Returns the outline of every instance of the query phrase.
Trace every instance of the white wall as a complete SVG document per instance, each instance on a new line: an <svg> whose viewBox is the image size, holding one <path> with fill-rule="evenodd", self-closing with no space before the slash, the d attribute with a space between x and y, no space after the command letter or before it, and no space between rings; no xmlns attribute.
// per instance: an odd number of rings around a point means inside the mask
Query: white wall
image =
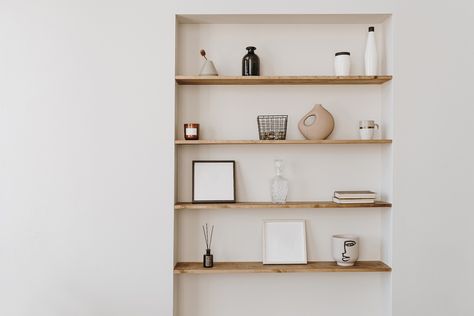
<svg viewBox="0 0 474 316"><path fill-rule="evenodd" d="M472 137L474 129L471 119L474 115L472 83L474 43L468 39L474 26L474 3L467 1L453 1L448 4L440 2L432 3L403 1L398 5L395 26L395 75L398 79L395 84L395 126L394 161L395 175L394 190L396 205L394 212L394 228L393 315L471 315L474 308L474 302L471 297L474 292L474 273L472 269L474 253L466 241L472 240L473 207L465 202L471 196L474 185L474 154ZM448 121L448 131L442 128Z"/></svg>
<svg viewBox="0 0 474 316"><path fill-rule="evenodd" d="M174 71L172 56L162 56L163 48L174 46L173 35L160 28L160 23L173 25L174 17L157 19L157 7L144 3L103 3L77 1L69 4L51 1L1 3L0 10L1 47L0 51L1 105L0 125L1 153L0 209L0 315L172 315L173 183L173 146L174 130L172 102L173 80L159 75Z"/></svg>
<svg viewBox="0 0 474 316"><path fill-rule="evenodd" d="M0 214L0 313L7 315L171 315L172 306L173 184L173 134L174 13L272 12L295 13L394 12L395 87L394 190L393 315L468 315L474 307L469 295L473 292L474 276L471 267L474 255L470 250L472 210L462 202L469 197L474 183L471 118L473 114L471 84L473 43L469 41L474 9L469 1L456 0L444 3L417 1L317 1L252 1L249 8L241 1L175 1L165 5L157 1L42 1L4 1L0 3L0 141L1 145Z"/></svg>

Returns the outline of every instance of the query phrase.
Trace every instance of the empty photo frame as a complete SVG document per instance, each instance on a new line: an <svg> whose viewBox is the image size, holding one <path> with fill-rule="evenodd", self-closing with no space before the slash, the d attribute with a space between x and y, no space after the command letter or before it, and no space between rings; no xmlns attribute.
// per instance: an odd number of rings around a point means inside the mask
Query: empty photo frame
<svg viewBox="0 0 474 316"><path fill-rule="evenodd" d="M265 220L263 226L263 264L307 264L306 237L305 224L305 220Z"/></svg>
<svg viewBox="0 0 474 316"><path fill-rule="evenodd" d="M236 201L235 194L235 161L210 161L193 161L192 188L192 203L233 203Z"/></svg>

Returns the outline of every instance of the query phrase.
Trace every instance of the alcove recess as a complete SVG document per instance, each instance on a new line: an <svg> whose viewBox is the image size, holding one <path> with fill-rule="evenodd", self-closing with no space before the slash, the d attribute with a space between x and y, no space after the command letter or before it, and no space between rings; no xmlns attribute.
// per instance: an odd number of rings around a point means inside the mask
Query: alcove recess
<svg viewBox="0 0 474 316"><path fill-rule="evenodd" d="M208 279L205 284L219 284L223 281L238 282L230 277L235 272L249 286L248 295L263 295L252 290L252 286L264 288L254 272L376 272L364 274L364 291L380 301L373 308L374 315L384 315L390 300L390 269L391 257L392 159L393 81L391 16L387 14L360 14L306 15L178 15L176 21L176 163L175 250L176 274L206 274L198 277L176 276L176 305L178 315L200 315L210 310L211 302L202 302L195 293L205 291L221 300L231 302L232 290L205 285L200 280L214 274L220 280ZM261 265L262 255L261 227L263 219L296 219L306 219L308 258L312 263L306 267L290 266L270 267ZM192 160L236 160L237 204L191 204ZM334 115L336 128L327 141L305 141L297 129L298 120L316 104L322 104ZM332 262L330 236L337 233L354 233L361 237L359 264L351 270L338 268ZM287 141L258 141L256 117L261 114L288 114ZM291 183L287 206L271 205L269 181L274 175L273 161L276 157L285 161L284 175ZM370 207L366 205L340 205L330 202L334 190L358 190L367 189L377 192L380 201ZM363 58L368 26L375 26L378 52L380 57L380 76L363 77ZM202 269L200 265L204 248L201 225L207 222L215 226L213 252L217 263L215 269ZM261 78L241 78L241 59L249 45L256 46L261 62ZM351 51L352 70L350 77L333 77L334 53L338 51ZM358 120L373 119L381 124L380 140L358 141ZM213 61L220 77L198 77L201 63L200 49L205 49L209 59ZM183 123L200 122L200 141L184 141ZM322 284L307 286L322 298L329 296L324 290L324 282L333 282L326 278ZM350 273L335 274L331 278L336 283L344 274L346 282L358 282ZM364 306L364 301L348 298L348 304L353 307ZM224 314L227 310L213 307L211 315ZM281 281L292 287L291 277Z"/></svg>

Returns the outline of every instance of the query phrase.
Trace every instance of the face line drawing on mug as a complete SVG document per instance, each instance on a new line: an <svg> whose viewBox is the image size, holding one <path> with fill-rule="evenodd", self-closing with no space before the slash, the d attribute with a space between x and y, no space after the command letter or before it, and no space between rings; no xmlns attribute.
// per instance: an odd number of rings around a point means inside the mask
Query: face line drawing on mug
<svg viewBox="0 0 474 316"><path fill-rule="evenodd" d="M356 241L352 240L346 240L348 241L344 241L344 252L342 254L342 261L346 262L350 260L351 257L350 256L346 256L347 250L346 248L355 246L356 245Z"/></svg>

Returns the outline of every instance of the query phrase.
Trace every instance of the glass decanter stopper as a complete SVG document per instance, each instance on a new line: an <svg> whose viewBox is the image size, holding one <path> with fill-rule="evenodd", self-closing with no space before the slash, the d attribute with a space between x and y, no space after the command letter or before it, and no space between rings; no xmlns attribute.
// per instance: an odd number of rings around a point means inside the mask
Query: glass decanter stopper
<svg viewBox="0 0 474 316"><path fill-rule="evenodd" d="M275 167L276 175L272 180L271 185L272 203L284 204L286 202L288 191L288 180L284 178L281 174L282 173L283 161L281 160L275 160Z"/></svg>

